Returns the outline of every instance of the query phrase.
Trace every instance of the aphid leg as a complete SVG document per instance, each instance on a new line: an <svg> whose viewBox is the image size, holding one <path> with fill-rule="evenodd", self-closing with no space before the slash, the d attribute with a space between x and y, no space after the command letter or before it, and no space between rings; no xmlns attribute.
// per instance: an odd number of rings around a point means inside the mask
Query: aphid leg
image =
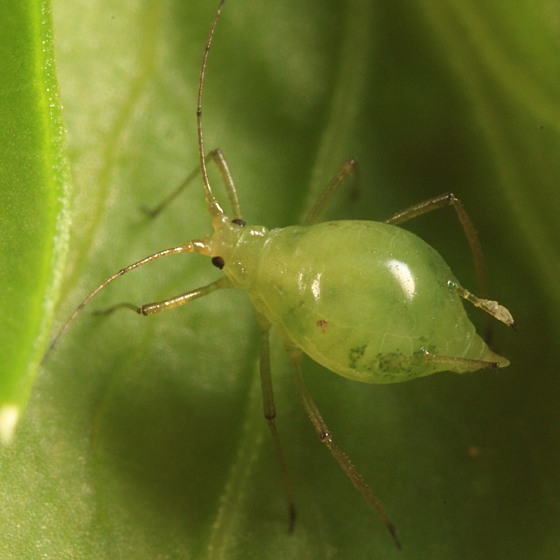
<svg viewBox="0 0 560 560"><path fill-rule="evenodd" d="M469 243L474 260L480 293L483 297L487 298L487 291L482 252L477 233L468 215L459 199L452 193L449 192L433 198L411 207L394 215L384 222L395 225L404 222L436 209L452 205L456 212L459 220Z"/></svg>
<svg viewBox="0 0 560 560"><path fill-rule="evenodd" d="M207 159L212 159L216 165L218 169L225 186L226 191L230 204L233 216L233 219L242 219L240 205L236 188L227 163L220 149L215 149L207 155Z"/></svg>
<svg viewBox="0 0 560 560"><path fill-rule="evenodd" d="M218 280L208 285L168 299L157 302L150 303L139 306L129 303L123 302L106 309L94 311L97 315L109 314L119 309L129 309L139 314L146 316L170 309L182 305L199 298L207 295L219 289L230 288L231 284L227 277L224 276Z"/></svg>
<svg viewBox="0 0 560 560"><path fill-rule="evenodd" d="M501 361L476 360L450 356L436 355L424 350L424 359L429 362L434 362L447 364L450 369L455 365L463 364L469 366L474 366L478 369L486 367L491 367L496 369L500 367L505 367L509 365L509 361L508 360L493 353L491 354Z"/></svg>
<svg viewBox="0 0 560 560"><path fill-rule="evenodd" d="M263 316L259 315L259 320L261 332L260 361L260 372L263 401L264 416L270 429L279 461L288 502L289 524L289 533L293 532L295 524L296 514L295 502L293 496L283 452L281 444L275 424L276 411L275 410L270 364L270 354L269 333L271 326Z"/></svg>
<svg viewBox="0 0 560 560"><path fill-rule="evenodd" d="M200 168L198 166L172 193L162 200L163 201L154 208L150 208L146 206L142 206L142 209L149 217L154 218L158 215L164 210L189 186L191 182L200 172Z"/></svg>
<svg viewBox="0 0 560 560"><path fill-rule="evenodd" d="M310 419L314 426L319 439L328 447L332 454L355 487L366 499L378 514L385 525L394 541L397 548L401 547L395 528L378 501L348 458L333 441L332 436L317 407L311 397L304 383L301 371L302 353L292 348L287 349L294 365L297 387L304 407Z"/></svg>
<svg viewBox="0 0 560 560"><path fill-rule="evenodd" d="M312 225L316 223L325 207L337 190L352 173L354 174L353 188L356 189L359 181L357 162L353 159L348 159L339 170L337 174L324 190L309 213L303 221L303 225Z"/></svg>
<svg viewBox="0 0 560 560"><path fill-rule="evenodd" d="M505 324L515 329L518 327L508 309L498 303L498 302L486 299L482 299L477 297L461 286L454 283L454 286L460 296Z"/></svg>
<svg viewBox="0 0 560 560"><path fill-rule="evenodd" d="M202 241L194 240L183 245L155 253L118 271L99 285L86 297L70 317L60 330L49 347L42 360L40 365L44 365L50 355L55 349L58 343L73 321L92 298L109 284L119 277L128 272L161 257L179 253L198 252L204 254L208 254L208 247Z"/></svg>
<svg viewBox="0 0 560 560"><path fill-rule="evenodd" d="M484 263L482 251L478 236L473 224L459 199L453 193L448 192L413 206L398 213L386 220L386 223L395 225L404 222L433 210L451 205L455 210L463 229L469 244L473 257L479 290L480 295L484 298L488 297L486 277L484 270ZM491 344L493 326L489 317L486 322L486 328L485 339L488 344Z"/></svg>
<svg viewBox="0 0 560 560"><path fill-rule="evenodd" d="M221 150L217 149L209 153L205 157L206 161L210 160L214 161L223 180L234 218L242 219L239 201L235 185L226 161ZM184 192L191 182L200 172L200 167L198 167L168 196L157 206L153 209L143 208L146 214L151 217L156 217L174 201L178 196Z"/></svg>

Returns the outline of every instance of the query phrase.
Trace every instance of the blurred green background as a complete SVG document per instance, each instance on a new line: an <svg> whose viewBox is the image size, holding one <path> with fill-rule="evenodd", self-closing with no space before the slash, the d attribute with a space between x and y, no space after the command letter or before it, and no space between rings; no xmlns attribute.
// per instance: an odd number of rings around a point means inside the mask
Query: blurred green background
<svg viewBox="0 0 560 560"><path fill-rule="evenodd" d="M273 3L227 0L209 57L203 110L206 148L222 148L238 187L245 220L275 228L296 223L348 156L360 161L361 198L340 192L324 218L382 219L410 205L450 190L460 197L480 233L492 297L508 307L521 327L516 333L497 323L494 346L512 361L510 368L463 375L444 373L394 386L368 386L341 378L307 360L304 365L307 384L340 446L347 452L396 525L404 549L398 552L380 522L319 442L299 402L289 362L274 337L272 351L279 428L300 513L294 534L290 536L279 470L262 411L257 372L258 332L254 312L243 292L225 291L148 319L124 312L103 318L83 312L38 377L11 446L0 449L0 549L3 558L26 558L391 559L557 559L560 554L559 232L560 126L560 4L542 1L425 0L384 2L372 0L283 0ZM52 325L58 329L85 295L109 275L150 253L210 234L210 221L198 183L158 220L146 220L139 207L155 204L197 165L195 103L201 57L217 2L55 0L53 10L56 68L67 135L66 155L71 175L70 200L50 48L52 38L47 3L27 0L2 7L0 112L5 132L0 139L2 327L1 404L25 403ZM139 304L168 297L208 283L220 274L203 256L184 255L158 261L124 277L100 294L89 311L123 301ZM466 288L477 291L471 255L453 210L439 211L406 225L439 250ZM67 259L65 237L67 204L71 204L71 229ZM468 309L482 333L485 317ZM217 173L210 178L223 199Z"/></svg>

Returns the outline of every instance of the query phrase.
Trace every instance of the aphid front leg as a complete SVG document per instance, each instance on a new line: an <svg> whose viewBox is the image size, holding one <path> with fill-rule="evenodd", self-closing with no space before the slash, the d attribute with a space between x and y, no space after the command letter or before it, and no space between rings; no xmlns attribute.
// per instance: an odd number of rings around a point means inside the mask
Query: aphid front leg
<svg viewBox="0 0 560 560"><path fill-rule="evenodd" d="M210 248L202 241L198 240L194 240L182 245L167 249L153 254L137 262L127 266L117 272L108 278L93 290L82 302L59 331L44 355L40 365L45 364L51 354L56 348L60 340L72 323L91 299L112 282L121 276L137 268L162 257L182 253L188 253L197 252L203 254L209 255ZM132 309L136 311L142 308L137 308L131 304L119 304L113 310L120 307ZM168 301L175 301L188 296L188 293ZM163 306L151 312L156 312L168 307ZM152 305L157 306L166 302L160 302ZM203 290L210 288L212 284L202 289ZM176 303L172 306L181 305L181 303ZM205 293L209 293L214 290L211 289ZM214 288L225 287L225 285ZM207 294L200 294L198 297Z"/></svg>
<svg viewBox="0 0 560 560"><path fill-rule="evenodd" d="M113 306L107 309L95 311L95 314L109 314L119 309L129 309L139 314L146 316L170 309L182 305L199 298L207 295L219 289L232 288L231 283L227 277L223 277L218 280L208 285L168 299L157 302L150 303L139 306L129 303L124 302Z"/></svg>
<svg viewBox="0 0 560 560"><path fill-rule="evenodd" d="M270 349L269 336L271 325L262 314L258 316L261 334L260 357L260 373L263 398L263 405L264 415L270 429L280 465L288 502L289 523L289 532L292 533L295 525L296 514L295 503L289 480L287 469L281 444L275 424L276 413L275 408L271 375L270 360Z"/></svg>
<svg viewBox="0 0 560 560"><path fill-rule="evenodd" d="M237 191L230 171L226 161L220 149L215 149L205 156L206 163L210 160L214 161L224 183L225 188L230 204L234 218L241 219L241 211ZM200 172L200 167L196 168L178 187L157 206L153 209L143 208L148 216L155 217L168 207L179 195L183 193L190 184L193 179L197 177Z"/></svg>
<svg viewBox="0 0 560 560"><path fill-rule="evenodd" d="M396 534L395 527L388 517L377 499L368 487L347 456L334 442L330 431L306 387L303 380L301 368L303 353L293 348L287 348L287 351L291 358L295 369L296 383L303 405L310 419L314 426L319 439L326 445L343 470L355 487L366 499L379 515L386 526L397 547L400 548L400 543Z"/></svg>
<svg viewBox="0 0 560 560"><path fill-rule="evenodd" d="M354 174L354 178L353 185L356 190L359 179L357 163L354 159L348 159L340 169L336 175L324 190L309 213L303 221L303 225L312 225L316 223L325 207L337 190L352 173Z"/></svg>

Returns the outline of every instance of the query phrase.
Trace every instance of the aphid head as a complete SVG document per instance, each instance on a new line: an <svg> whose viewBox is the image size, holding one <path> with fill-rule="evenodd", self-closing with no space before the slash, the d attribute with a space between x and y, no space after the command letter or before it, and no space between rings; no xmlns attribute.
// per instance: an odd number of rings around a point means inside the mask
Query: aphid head
<svg viewBox="0 0 560 560"><path fill-rule="evenodd" d="M215 232L211 237L204 240L209 248L209 254L212 258L212 263L220 269L224 268L224 265L230 261L230 258L246 228L246 224L242 219L237 219L230 220L225 214L214 218L212 222Z"/></svg>

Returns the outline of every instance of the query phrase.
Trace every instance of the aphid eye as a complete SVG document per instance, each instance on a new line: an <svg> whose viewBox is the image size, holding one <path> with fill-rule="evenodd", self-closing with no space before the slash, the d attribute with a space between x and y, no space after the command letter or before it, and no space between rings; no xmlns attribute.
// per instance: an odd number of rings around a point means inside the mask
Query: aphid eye
<svg viewBox="0 0 560 560"><path fill-rule="evenodd" d="M211 261L213 265L222 270L225 265L225 262L223 258L219 256L215 256L217 257L213 257Z"/></svg>
<svg viewBox="0 0 560 560"><path fill-rule="evenodd" d="M244 220L236 218L237 219L233 219L232 222L242 227L246 225L246 222Z"/></svg>

